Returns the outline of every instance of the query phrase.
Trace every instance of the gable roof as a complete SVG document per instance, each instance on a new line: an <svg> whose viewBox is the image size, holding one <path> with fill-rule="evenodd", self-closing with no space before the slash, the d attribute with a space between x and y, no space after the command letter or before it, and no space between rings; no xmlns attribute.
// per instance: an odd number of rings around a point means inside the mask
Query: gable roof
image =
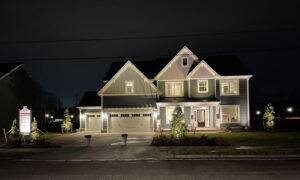
<svg viewBox="0 0 300 180"><path fill-rule="evenodd" d="M87 91L83 96L80 101L78 105L78 107L82 107L95 106L101 106L101 98L102 97L98 96L97 91Z"/></svg>
<svg viewBox="0 0 300 180"><path fill-rule="evenodd" d="M203 60L199 63L198 61L193 63L193 65L192 66L194 65L195 67L191 67L191 68L188 75L187 74L187 78L189 78L193 76L202 65L207 68L214 77L217 76L221 76L212 68ZM192 68L192 72L191 70Z"/></svg>
<svg viewBox="0 0 300 180"><path fill-rule="evenodd" d="M220 75L222 76L241 75L250 75L250 74L238 57L233 55L225 55L223 56L205 56L199 57L199 59L203 59L212 69ZM191 71L201 62L199 61L193 64L190 70Z"/></svg>
<svg viewBox="0 0 300 180"><path fill-rule="evenodd" d="M150 79L154 79L154 78L169 61L169 57L168 59L164 58L160 58L152 61L131 61L146 77ZM107 81L111 79L126 63L125 61L121 62L112 62L112 63L109 69L104 78L105 81Z"/></svg>
<svg viewBox="0 0 300 180"><path fill-rule="evenodd" d="M134 71L136 71L150 86L151 87L157 91L158 90L156 86L139 70L129 59L122 67L122 68L119 69L114 75L104 86L98 93L98 94L102 94L104 90L105 91L108 88L113 81L114 79L118 78L123 71L130 67L132 67Z"/></svg>
<svg viewBox="0 0 300 180"><path fill-rule="evenodd" d="M21 63L1 63L0 66L0 78L1 78L5 75L10 72L14 69L23 64Z"/></svg>
<svg viewBox="0 0 300 180"><path fill-rule="evenodd" d="M197 60L199 58L186 46L184 46L169 62L168 64L164 66L164 68L153 78L156 79L157 79L168 69L169 65L170 65L178 59L176 57L180 55L189 55L195 59ZM187 50L188 54L184 53L185 50L186 52Z"/></svg>

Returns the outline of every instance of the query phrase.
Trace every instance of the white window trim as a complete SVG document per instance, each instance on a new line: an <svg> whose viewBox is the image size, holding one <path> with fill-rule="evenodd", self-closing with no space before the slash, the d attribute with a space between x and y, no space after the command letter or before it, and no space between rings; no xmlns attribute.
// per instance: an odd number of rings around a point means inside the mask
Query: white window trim
<svg viewBox="0 0 300 180"><path fill-rule="evenodd" d="M197 80L197 83L198 93L208 93L209 90L208 87L209 89L208 84L208 80ZM199 89L200 85L199 86L200 82L206 82L206 91L200 91L200 87Z"/></svg>
<svg viewBox="0 0 300 180"><path fill-rule="evenodd" d="M184 95L184 82L182 81L166 81L165 84L165 97L183 97ZM168 95L168 84L172 84L173 83L181 83L181 94L177 96L172 96Z"/></svg>
<svg viewBox="0 0 300 180"><path fill-rule="evenodd" d="M189 57L182 57L181 60L181 67L185 68L189 66ZM187 65L184 66L183 63L183 59L187 59Z"/></svg>
<svg viewBox="0 0 300 180"><path fill-rule="evenodd" d="M132 80L126 80L125 83L125 93L128 94L133 94L135 91L134 85L134 81ZM132 82L133 86L133 91L132 92L128 92L127 89L127 84L128 82Z"/></svg>
<svg viewBox="0 0 300 180"><path fill-rule="evenodd" d="M227 79L225 80L219 80L219 88L220 96L239 96L240 95L239 86L239 80L235 79ZM222 86L221 85L222 81L236 81L237 83L237 93L235 94L223 94L222 91Z"/></svg>
<svg viewBox="0 0 300 180"><path fill-rule="evenodd" d="M221 124L240 124L240 117L241 119L240 114L240 105L221 105L221 116L220 114L221 118ZM238 122L223 122L223 107L237 107L238 115Z"/></svg>

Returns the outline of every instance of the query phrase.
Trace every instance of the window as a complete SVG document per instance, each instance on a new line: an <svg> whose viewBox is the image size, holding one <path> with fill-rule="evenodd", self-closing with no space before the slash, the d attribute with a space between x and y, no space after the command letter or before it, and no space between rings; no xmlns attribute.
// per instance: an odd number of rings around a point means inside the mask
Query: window
<svg viewBox="0 0 300 180"><path fill-rule="evenodd" d="M132 114L132 117L140 117L140 114Z"/></svg>
<svg viewBox="0 0 300 180"><path fill-rule="evenodd" d="M239 93L239 89L238 80L220 80L220 94L223 95L238 95Z"/></svg>
<svg viewBox="0 0 300 180"><path fill-rule="evenodd" d="M222 123L239 123L239 106L234 105L232 106L222 106Z"/></svg>
<svg viewBox="0 0 300 180"><path fill-rule="evenodd" d="M129 117L129 114L121 114L121 117Z"/></svg>
<svg viewBox="0 0 300 180"><path fill-rule="evenodd" d="M198 93L207 93L208 91L208 80L198 80Z"/></svg>
<svg viewBox="0 0 300 180"><path fill-rule="evenodd" d="M174 111L176 107L177 106L169 106L167 107L166 108L166 124L170 124L171 121L173 117ZM184 107L182 106L180 106L182 110L182 113L184 113ZM184 117L183 120L184 122Z"/></svg>
<svg viewBox="0 0 300 180"><path fill-rule="evenodd" d="M118 117L118 114L110 114L110 117Z"/></svg>
<svg viewBox="0 0 300 180"><path fill-rule="evenodd" d="M125 88L126 92L127 93L134 93L134 81L126 81L125 83L126 87L125 86L126 90Z"/></svg>
<svg viewBox="0 0 300 180"><path fill-rule="evenodd" d="M181 59L181 63L182 67L187 67L188 65L188 59L189 58L185 57Z"/></svg>
<svg viewBox="0 0 300 180"><path fill-rule="evenodd" d="M166 96L171 97L178 97L183 96L183 82L166 82Z"/></svg>
<svg viewBox="0 0 300 180"><path fill-rule="evenodd" d="M143 117L151 117L151 114L143 114Z"/></svg>

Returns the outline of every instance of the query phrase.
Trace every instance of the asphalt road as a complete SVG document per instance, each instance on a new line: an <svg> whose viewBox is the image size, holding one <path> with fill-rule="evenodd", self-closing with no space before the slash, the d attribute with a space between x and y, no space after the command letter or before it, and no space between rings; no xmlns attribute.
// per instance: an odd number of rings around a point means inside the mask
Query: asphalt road
<svg viewBox="0 0 300 180"><path fill-rule="evenodd" d="M171 160L169 161L121 161L91 162L51 162L47 161L35 162L5 161L0 162L0 179L74 179L144 179L149 179L153 180L162 179L223 179L240 179L256 179L254 180L263 179L300 179L300 161L288 160L290 161L268 160L262 161L246 160L242 161L232 160L200 160L202 161L194 160L187 161L185 160Z"/></svg>

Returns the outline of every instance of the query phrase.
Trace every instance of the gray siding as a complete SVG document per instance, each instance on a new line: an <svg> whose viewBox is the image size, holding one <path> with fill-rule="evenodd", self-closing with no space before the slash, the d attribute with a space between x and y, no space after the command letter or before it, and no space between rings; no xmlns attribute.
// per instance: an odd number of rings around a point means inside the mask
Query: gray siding
<svg viewBox="0 0 300 180"><path fill-rule="evenodd" d="M240 105L240 121L240 125L247 126L248 126L248 116L247 97L247 79L240 79L239 82L239 95L235 96L220 96L220 89L219 80L217 80L216 86L217 84L216 91L216 97L220 99L221 103L221 105ZM238 126L239 124L221 124L222 127L231 126Z"/></svg>
<svg viewBox="0 0 300 180"><path fill-rule="evenodd" d="M190 123L191 111L191 107L189 106L185 106L184 109L184 121L187 128L189 124Z"/></svg>
<svg viewBox="0 0 300 180"><path fill-rule="evenodd" d="M188 82L186 79L184 82L183 92L184 90L184 97L188 97Z"/></svg>
<svg viewBox="0 0 300 180"><path fill-rule="evenodd" d="M167 126L166 121L166 108L164 107L160 107L160 116L161 124L161 128L170 128L170 127L169 123Z"/></svg>
<svg viewBox="0 0 300 180"><path fill-rule="evenodd" d="M191 96L191 98L206 98L215 97L215 80L213 79L208 79L208 93L198 93L198 85L197 81L199 80L190 80Z"/></svg>
<svg viewBox="0 0 300 180"><path fill-rule="evenodd" d="M121 108L148 107L156 107L156 96L154 95L137 95L133 96L103 96L103 108Z"/></svg>

